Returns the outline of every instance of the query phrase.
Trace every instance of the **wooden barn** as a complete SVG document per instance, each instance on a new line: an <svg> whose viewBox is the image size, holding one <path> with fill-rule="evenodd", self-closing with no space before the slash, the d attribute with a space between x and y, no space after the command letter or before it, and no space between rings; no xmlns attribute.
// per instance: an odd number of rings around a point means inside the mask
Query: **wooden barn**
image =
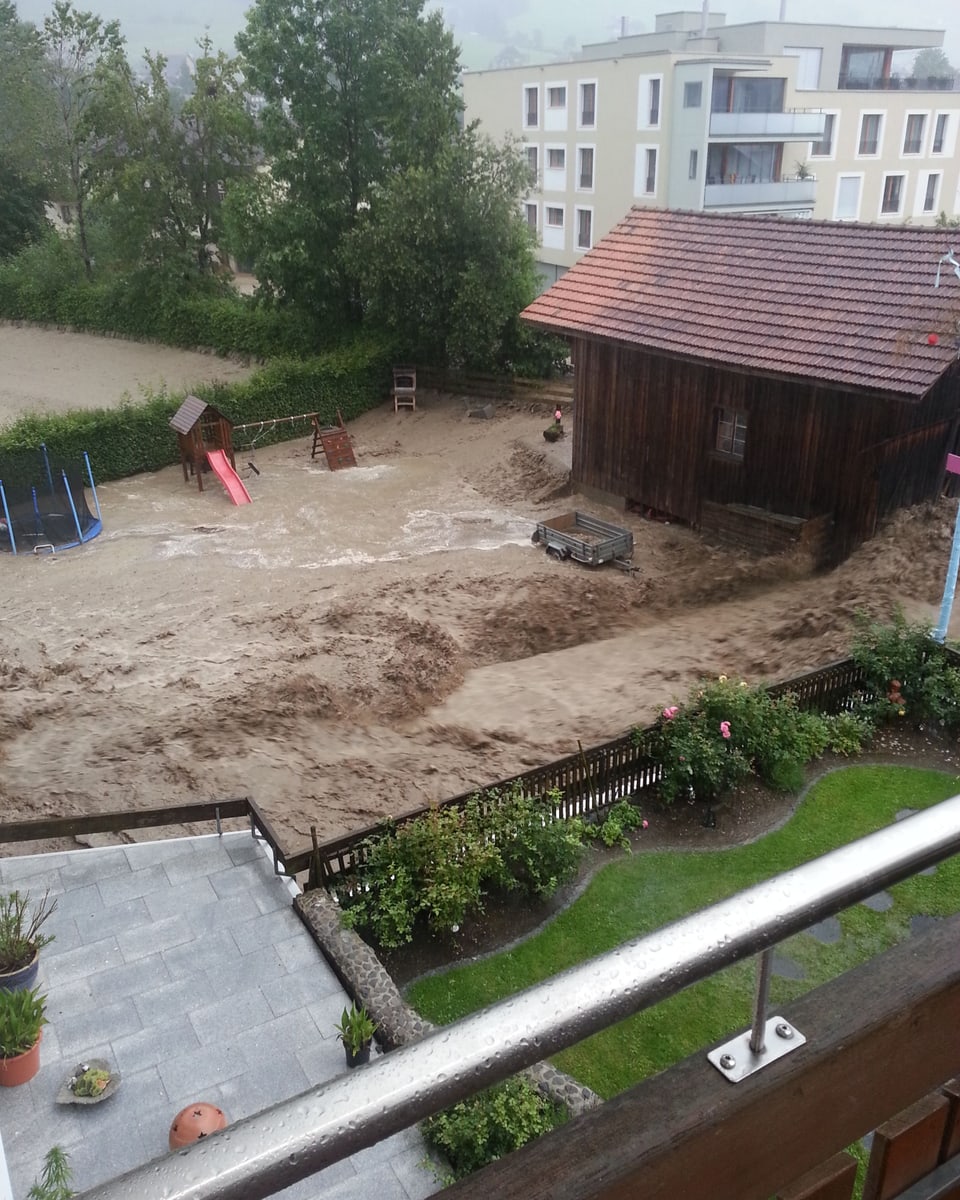
<svg viewBox="0 0 960 1200"><path fill-rule="evenodd" d="M570 338L574 365L573 482L590 495L691 524L713 539L768 553L806 542L823 561L836 561L874 533L878 520L900 507L936 498L943 487L946 452L957 449L960 411L960 279L949 259L960 231L636 209L522 314L531 325Z"/></svg>

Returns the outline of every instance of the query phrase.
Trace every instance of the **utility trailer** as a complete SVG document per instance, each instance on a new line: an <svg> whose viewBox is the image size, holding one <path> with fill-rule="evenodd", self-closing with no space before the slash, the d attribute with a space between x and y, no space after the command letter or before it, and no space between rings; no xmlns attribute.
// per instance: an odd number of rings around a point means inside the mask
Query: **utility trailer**
<svg viewBox="0 0 960 1200"><path fill-rule="evenodd" d="M632 569L631 559L633 551L634 539L631 531L579 511L575 511L538 523L531 539L534 544L544 545L547 553L559 560L572 558L591 567L611 562L626 569Z"/></svg>

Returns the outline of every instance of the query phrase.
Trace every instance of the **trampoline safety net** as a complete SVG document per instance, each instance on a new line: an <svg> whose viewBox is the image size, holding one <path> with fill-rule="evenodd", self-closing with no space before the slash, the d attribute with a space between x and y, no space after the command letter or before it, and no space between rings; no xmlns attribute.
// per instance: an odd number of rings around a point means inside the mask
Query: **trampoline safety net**
<svg viewBox="0 0 960 1200"><path fill-rule="evenodd" d="M82 544L97 536L101 530L100 512L88 457L84 454L81 462L57 461L42 447L40 451L8 452L0 455L0 552L24 553L49 546L59 550ZM88 491L93 507L88 505Z"/></svg>

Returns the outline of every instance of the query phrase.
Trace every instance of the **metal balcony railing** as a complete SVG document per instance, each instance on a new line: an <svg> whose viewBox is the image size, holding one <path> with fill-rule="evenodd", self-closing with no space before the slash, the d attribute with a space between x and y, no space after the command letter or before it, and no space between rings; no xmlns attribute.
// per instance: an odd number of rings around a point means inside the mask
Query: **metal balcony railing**
<svg viewBox="0 0 960 1200"><path fill-rule="evenodd" d="M702 910L380 1058L376 1062L231 1126L228 1130L82 1194L88 1200L259 1200L671 995L729 965L766 950L808 926L960 851L960 795ZM945 1031L933 1069L960 1070L956 1016L960 967L938 942L933 953L934 964L951 973L925 1010L912 1019L908 999L880 989L887 1006L910 1017L909 1030L930 1038L929 1024ZM831 1007L828 1018L839 1026L839 1049L829 1045L821 1085L838 1093L831 1120L839 1133L846 1129L848 1104L874 1100L871 1089L841 1088L847 1046L856 1040L848 1025L861 1011L866 1022L876 999L857 991L852 1018ZM633 1154L648 1132L636 1128L635 1112L630 1136L598 1147L601 1153L589 1181L564 1196L699 1195L694 1191L631 1191L627 1185L614 1186L605 1155ZM744 1187L749 1157L776 1166L783 1146L748 1143L736 1151L736 1177L731 1184L715 1168L711 1196L769 1196L768 1178L759 1173L751 1189ZM906 1088L929 1084L929 1052L920 1072L907 1049L895 1062L885 1057L878 1065L897 1100L910 1093ZM886 1057L902 1044L903 1031L886 1011L873 1023ZM573 1142L580 1123L624 1113L619 1098L564 1128L562 1144ZM687 1102L670 1117L678 1129L702 1126L708 1114ZM524 1177L521 1190L500 1186L484 1195L546 1195L535 1175ZM647 1112L643 1126L661 1123L671 1104L660 1100L657 1111ZM757 1105L753 1078L743 1085L741 1109ZM458 1195L479 1194L469 1181L453 1189ZM759 1074L782 1080L780 1062ZM809 1037L802 1052L818 1053L815 1039ZM804 1098L827 1105L829 1094ZM720 1137L711 1140L707 1153L715 1155ZM917 952L904 960L908 965L923 956ZM743 1137L754 1135L748 1120ZM678 1153L670 1148L675 1173ZM793 1131L783 1129L783 1145Z"/></svg>

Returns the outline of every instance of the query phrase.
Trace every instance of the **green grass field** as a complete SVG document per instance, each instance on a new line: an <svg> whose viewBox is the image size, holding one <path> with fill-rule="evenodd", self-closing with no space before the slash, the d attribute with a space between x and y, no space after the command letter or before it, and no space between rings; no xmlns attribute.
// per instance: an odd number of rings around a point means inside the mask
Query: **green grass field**
<svg viewBox="0 0 960 1200"><path fill-rule="evenodd" d="M751 845L710 852L655 852L630 854L599 871L584 894L538 935L507 952L412 984L406 997L422 1015L437 1023L448 1023L600 953L893 822L899 809L922 809L960 792L960 778L946 773L898 767L854 766L826 776L813 787L787 825ZM749 1025L755 967L750 961L728 969L556 1056L555 1064L606 1098L700 1049ZM879 914L860 904L839 914L842 938L827 946L804 932L778 948L806 971L805 980L772 979L771 1005L778 1006L906 938L913 915L944 916L960 910L960 855L940 865L933 875L915 877L892 888L893 907Z"/></svg>

